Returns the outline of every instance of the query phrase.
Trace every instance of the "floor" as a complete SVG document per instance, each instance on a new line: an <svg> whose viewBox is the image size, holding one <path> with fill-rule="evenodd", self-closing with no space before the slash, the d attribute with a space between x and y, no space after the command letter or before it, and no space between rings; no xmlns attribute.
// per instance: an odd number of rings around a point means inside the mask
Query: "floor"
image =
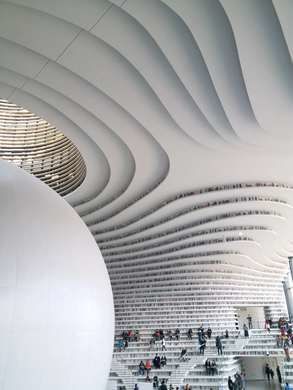
<svg viewBox="0 0 293 390"><path fill-rule="evenodd" d="M269 383L266 381L247 381L246 388L246 390L280 390L281 388L278 382L276 381Z"/></svg>

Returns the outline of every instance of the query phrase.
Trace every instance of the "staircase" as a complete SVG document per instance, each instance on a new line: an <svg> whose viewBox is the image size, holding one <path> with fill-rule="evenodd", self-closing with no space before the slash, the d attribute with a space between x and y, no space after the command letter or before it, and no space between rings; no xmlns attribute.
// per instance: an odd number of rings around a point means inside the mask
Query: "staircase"
<svg viewBox="0 0 293 390"><path fill-rule="evenodd" d="M196 366L204 364L206 357L196 355L192 357L192 358L185 362L180 363L179 367L171 373L170 379L170 383L171 383L178 386L181 384L183 384L183 380L187 375L190 370Z"/></svg>
<svg viewBox="0 0 293 390"><path fill-rule="evenodd" d="M132 375L131 371L129 371L127 367L126 367L113 356L112 361L110 373L110 377L113 378L117 379L117 381L121 388L125 387L125 390L133 390L134 386L136 382L136 378Z"/></svg>

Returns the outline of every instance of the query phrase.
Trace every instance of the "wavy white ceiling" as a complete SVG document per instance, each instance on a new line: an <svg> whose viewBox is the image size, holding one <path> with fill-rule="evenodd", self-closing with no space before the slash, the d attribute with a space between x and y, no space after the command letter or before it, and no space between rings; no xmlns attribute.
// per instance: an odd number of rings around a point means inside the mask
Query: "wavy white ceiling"
<svg viewBox="0 0 293 390"><path fill-rule="evenodd" d="M23 106L45 118L72 139L83 155L87 165L87 178L79 188L67 198L88 225L102 248L113 282L119 269L114 264L121 264L138 275L146 275L151 264L162 264L163 270L170 266L175 274L186 266L192 276L199 266L208 270L211 262L220 261L222 269L241 270L244 280L252 276L280 280L287 268L287 256L292 254L293 198L292 192L293 140L292 129L293 109L292 28L293 6L291 0L129 0L123 1L83 0L0 0L0 96Z"/></svg>

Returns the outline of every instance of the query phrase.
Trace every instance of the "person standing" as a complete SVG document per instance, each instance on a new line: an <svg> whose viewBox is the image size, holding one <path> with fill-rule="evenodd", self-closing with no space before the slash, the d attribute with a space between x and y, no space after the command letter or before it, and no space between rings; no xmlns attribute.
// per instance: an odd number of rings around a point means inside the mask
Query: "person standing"
<svg viewBox="0 0 293 390"><path fill-rule="evenodd" d="M193 332L194 331L190 328L190 330L189 328L187 334L188 338L188 339L192 340Z"/></svg>
<svg viewBox="0 0 293 390"><path fill-rule="evenodd" d="M244 324L243 327L244 331L244 335L245 337L249 337L249 333L248 328L246 324Z"/></svg>
<svg viewBox="0 0 293 390"><path fill-rule="evenodd" d="M246 388L246 375L244 371L242 371L240 375L241 377L242 389L245 390Z"/></svg>
<svg viewBox="0 0 293 390"><path fill-rule="evenodd" d="M282 384L282 378L279 365L277 365L276 371L278 378L279 383Z"/></svg>
<svg viewBox="0 0 293 390"><path fill-rule="evenodd" d="M229 390L233 390L234 388L234 383L230 376L228 378L228 386Z"/></svg>
<svg viewBox="0 0 293 390"><path fill-rule="evenodd" d="M274 372L270 367L270 375L273 382L274 379Z"/></svg>
<svg viewBox="0 0 293 390"><path fill-rule="evenodd" d="M165 385L165 380L162 380L161 387L160 385L159 390L168 390L166 384Z"/></svg>
<svg viewBox="0 0 293 390"><path fill-rule="evenodd" d="M284 346L284 351L286 358L287 362L288 362L290 361L290 357L289 346L287 345Z"/></svg>
<svg viewBox="0 0 293 390"><path fill-rule="evenodd" d="M269 382L270 382L270 368L268 362L265 367L265 373Z"/></svg>
<svg viewBox="0 0 293 390"><path fill-rule="evenodd" d="M206 346L206 341L204 337L203 337L200 342L200 349L199 347L200 354L204 355L204 351Z"/></svg>
<svg viewBox="0 0 293 390"><path fill-rule="evenodd" d="M249 329L252 329L252 318L250 314L249 313L247 318L248 322L248 325Z"/></svg>
<svg viewBox="0 0 293 390"><path fill-rule="evenodd" d="M161 343L162 347L162 351L166 351L166 344L165 339L163 336Z"/></svg>
<svg viewBox="0 0 293 390"><path fill-rule="evenodd" d="M212 330L209 326L207 330L207 335L210 340L212 333Z"/></svg>
<svg viewBox="0 0 293 390"><path fill-rule="evenodd" d="M218 355L223 354L222 345L222 343L219 335L218 337L217 335L216 340L216 346L218 351Z"/></svg>

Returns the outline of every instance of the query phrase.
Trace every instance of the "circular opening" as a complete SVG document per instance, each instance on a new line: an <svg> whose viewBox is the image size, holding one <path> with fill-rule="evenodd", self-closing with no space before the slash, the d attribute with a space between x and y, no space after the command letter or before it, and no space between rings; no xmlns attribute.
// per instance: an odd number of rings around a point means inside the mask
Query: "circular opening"
<svg viewBox="0 0 293 390"><path fill-rule="evenodd" d="M62 133L55 127L33 113L22 107L12 103L4 99L0 99L0 158L12 163L34 175L44 182L61 195L64 196L75 190L83 181L86 175L86 165L77 147Z"/></svg>

